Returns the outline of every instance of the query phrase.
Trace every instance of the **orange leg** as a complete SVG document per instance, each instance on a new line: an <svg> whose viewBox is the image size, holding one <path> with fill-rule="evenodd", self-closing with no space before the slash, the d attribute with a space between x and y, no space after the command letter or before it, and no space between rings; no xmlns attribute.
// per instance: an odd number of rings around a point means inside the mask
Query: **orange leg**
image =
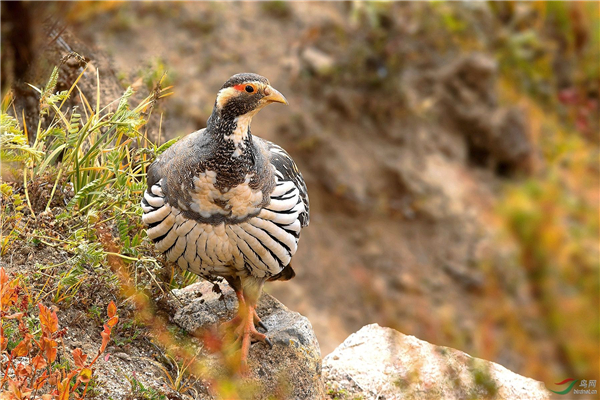
<svg viewBox="0 0 600 400"><path fill-rule="evenodd" d="M257 331L254 322L254 318L258 319L254 306L250 305L247 305L247 311L245 312L246 316L236 331L241 339L241 361L242 371L247 370L247 360L251 342L253 341L260 341L267 344L272 348L272 344L267 336Z"/></svg>
<svg viewBox="0 0 600 400"><path fill-rule="evenodd" d="M221 328L229 331L233 331L233 335L236 337L235 344L241 342L241 367L243 373L247 373L247 362L250 346L252 341L260 341L272 347L272 343L267 336L257 331L255 324L262 328L266 331L267 329L258 316L254 305L246 301L242 291L236 291L236 295L238 299L239 306L237 315L229 321L222 324Z"/></svg>
<svg viewBox="0 0 600 400"><path fill-rule="evenodd" d="M243 295L242 291L236 291L236 296L238 300L239 308L238 313L230 320L221 324L219 329L228 330L234 330L241 324L242 318L242 313L246 311L241 308L246 306L246 302ZM261 320L256 311L254 306L252 308L253 319L255 326L261 327L264 331L268 331L268 329Z"/></svg>
<svg viewBox="0 0 600 400"><path fill-rule="evenodd" d="M230 320L221 324L219 328L225 331L231 331L231 330L235 331L240 324L242 320L241 313L243 305L245 305L245 300L242 291L235 290L236 296L238 300L238 313Z"/></svg>

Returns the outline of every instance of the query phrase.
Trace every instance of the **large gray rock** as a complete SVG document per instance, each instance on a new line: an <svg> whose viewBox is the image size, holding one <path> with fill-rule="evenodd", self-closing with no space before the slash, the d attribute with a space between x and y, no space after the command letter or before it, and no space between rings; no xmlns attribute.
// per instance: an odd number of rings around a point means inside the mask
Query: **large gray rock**
<svg viewBox="0 0 600 400"><path fill-rule="evenodd" d="M250 373L249 382L260 389L253 397L261 399L271 397L291 399L320 399L324 397L323 383L321 377L321 357L319 345L309 320L296 312L291 311L270 295L263 293L260 299L257 310L258 314L268 329L267 335L273 345L273 349L262 343L254 343L250 349L248 362ZM173 321L188 332L214 329L216 324L231 319L237 309L237 299L232 289L226 284L220 284L221 293L213 290L214 284L204 281L179 290L174 290L174 295L179 299ZM209 363L213 364L215 369L219 369L218 357L213 357L212 362L209 355Z"/></svg>
<svg viewBox="0 0 600 400"><path fill-rule="evenodd" d="M370 324L348 337L341 345L323 360L323 375L330 397L340 399L388 400L397 399L517 399L538 400L550 398L550 392L545 389L543 383L518 375L495 363L475 358L458 350L434 345L411 336L407 336L392 329Z"/></svg>

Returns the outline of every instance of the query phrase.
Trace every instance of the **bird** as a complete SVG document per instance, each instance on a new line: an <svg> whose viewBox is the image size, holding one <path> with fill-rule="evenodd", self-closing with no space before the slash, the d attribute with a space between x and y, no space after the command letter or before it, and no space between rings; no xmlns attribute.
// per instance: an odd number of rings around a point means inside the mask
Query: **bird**
<svg viewBox="0 0 600 400"><path fill-rule="evenodd" d="M265 281L288 280L296 276L291 261L297 250L301 229L309 225L309 199L306 185L302 175L292 158L282 147L252 134L250 127L252 118L267 105L277 103L288 105L286 98L264 77L254 73L240 73L229 78L218 91L212 112L204 128L187 135L158 156L147 170L147 187L141 200L142 218L148 236L154 244L157 251L164 253L168 261L175 262L184 270L190 271L207 280L225 279L235 292L238 300L237 315L225 325L234 331L237 343L241 345L240 363L246 368L251 343L259 341L273 347L267 336L257 330L257 326L267 331L255 310Z"/></svg>

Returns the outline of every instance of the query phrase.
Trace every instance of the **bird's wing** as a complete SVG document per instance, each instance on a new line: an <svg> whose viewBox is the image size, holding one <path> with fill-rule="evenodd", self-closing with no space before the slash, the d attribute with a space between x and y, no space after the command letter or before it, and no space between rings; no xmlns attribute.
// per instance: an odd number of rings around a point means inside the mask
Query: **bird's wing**
<svg viewBox="0 0 600 400"><path fill-rule="evenodd" d="M166 180L172 181L173 187L180 180L181 176L191 171L199 165L210 153L213 149L208 137L204 133L207 129L201 129L190 134L182 138L161 154L157 158L148 168L147 184L149 190L156 183L163 180L162 186L166 186Z"/></svg>
<svg viewBox="0 0 600 400"><path fill-rule="evenodd" d="M215 143L210 136L204 134L205 128L184 137L160 155L148 169L147 179L148 187L147 192L151 197L154 187L160 187L164 202L180 210L184 217L199 222L215 225L223 222L227 217L223 214L218 212L216 204L213 208L204 209L194 204L193 195L196 189L195 184L195 178L206 170L206 161L215 151Z"/></svg>
<svg viewBox="0 0 600 400"><path fill-rule="evenodd" d="M304 211L299 214L298 219L300 221L302 228L308 226L310 217L308 191L303 177L296 164L288 153L281 147L271 142L264 140L265 143L270 156L270 162L275 168L275 173L280 183L283 182L292 182L298 191L298 202L302 202L304 206Z"/></svg>

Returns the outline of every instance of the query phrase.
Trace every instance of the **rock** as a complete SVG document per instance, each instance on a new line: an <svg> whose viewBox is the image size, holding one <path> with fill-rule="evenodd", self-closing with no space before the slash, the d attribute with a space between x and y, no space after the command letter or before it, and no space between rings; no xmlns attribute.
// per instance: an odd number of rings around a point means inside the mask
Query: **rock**
<svg viewBox="0 0 600 400"><path fill-rule="evenodd" d="M326 75L330 74L333 70L335 63L334 59L330 56L319 50L313 47L308 47L302 51L301 58L306 63L310 70L311 70L319 75Z"/></svg>
<svg viewBox="0 0 600 400"><path fill-rule="evenodd" d="M528 172L533 147L528 130L526 115L520 107L502 107L497 97L498 65L492 56L482 53L475 53L458 57L449 63L423 70L409 67L402 75L402 80L408 105L416 114L430 109L434 110L442 125L464 139L469 161L476 165L486 167L503 174L521 171ZM461 154L460 149L452 153Z"/></svg>
<svg viewBox="0 0 600 400"><path fill-rule="evenodd" d="M261 343L256 343L251 346L249 356L250 381L258 384L261 388L256 398L263 398L284 393L286 399L321 399L325 396L321 376L321 355L319 345L311 325L307 318L286 308L283 304L268 294L262 293L257 310L258 314L268 329L267 335L274 345L271 349ZM228 320L233 317L237 308L237 300L234 292L226 283L220 284L220 292L213 290L214 284L204 281L173 292L180 301L173 305L178 308L173 317L173 322L189 332L214 328L215 324Z"/></svg>
<svg viewBox="0 0 600 400"><path fill-rule="evenodd" d="M460 58L440 70L438 93L442 110L450 118L453 125L468 138L471 152L484 153L478 157L488 155L494 161L503 163L514 169L522 169L526 167L526 161L532 150L527 128L525 115L521 109L515 107L507 108L499 107L495 88L498 72L497 63L490 56L479 53L474 53Z"/></svg>
<svg viewBox="0 0 600 400"><path fill-rule="evenodd" d="M330 395L334 398L345 399L362 398L366 400L417 399L525 399L530 400L550 398L550 392L545 389L543 383L518 375L495 363L472 357L458 350L435 345L375 324L370 324L348 337L341 345L323 360L323 376Z"/></svg>

